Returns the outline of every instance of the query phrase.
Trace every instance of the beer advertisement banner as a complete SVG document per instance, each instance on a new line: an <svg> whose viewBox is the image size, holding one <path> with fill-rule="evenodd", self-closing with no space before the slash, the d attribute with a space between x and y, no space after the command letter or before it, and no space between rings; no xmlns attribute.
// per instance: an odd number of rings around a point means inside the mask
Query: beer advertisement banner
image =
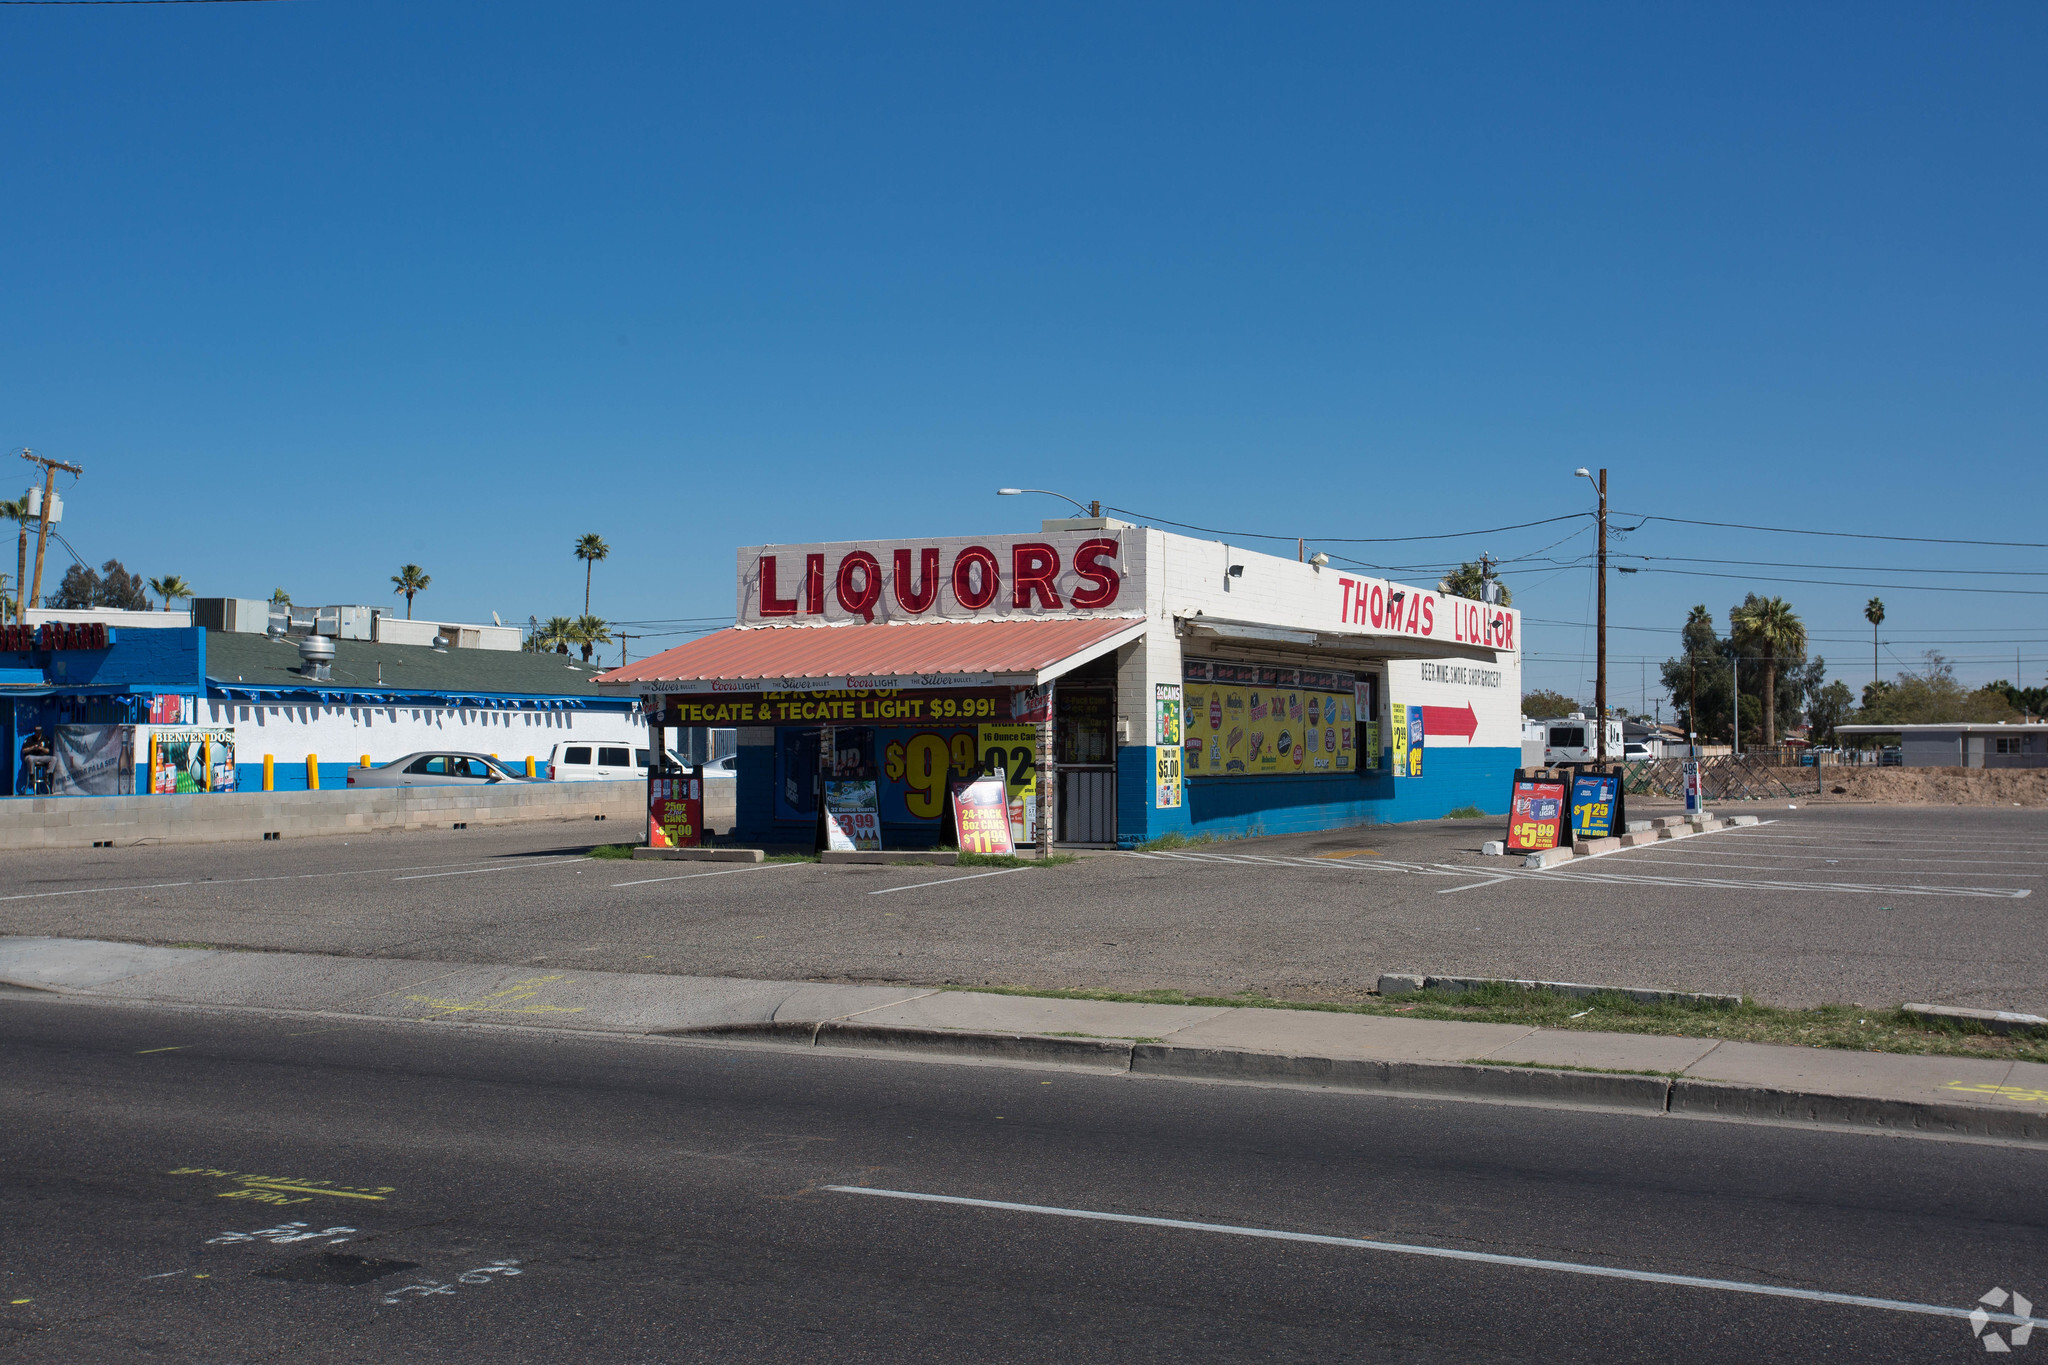
<svg viewBox="0 0 2048 1365"><path fill-rule="evenodd" d="M1565 786L1562 782L1517 781L1514 786L1506 848L1511 853L1542 852L1559 846L1564 818Z"/></svg>
<svg viewBox="0 0 2048 1365"><path fill-rule="evenodd" d="M952 798L959 849L963 852L987 854L1013 854L1016 849L1011 839L1006 794L1003 783L998 779L991 777L954 785Z"/></svg>
<svg viewBox="0 0 2048 1365"><path fill-rule="evenodd" d="M1183 697L1185 776L1333 775L1353 772L1357 757L1353 685L1350 675L1214 662L1190 667Z"/></svg>
<svg viewBox="0 0 2048 1365"><path fill-rule="evenodd" d="M824 784L828 847L835 850L866 851L878 850L882 848L878 788L875 780L859 781L829 781Z"/></svg>
<svg viewBox="0 0 2048 1365"><path fill-rule="evenodd" d="M702 833L702 780L693 778L659 778L650 780L647 845L652 848L686 848L698 846Z"/></svg>

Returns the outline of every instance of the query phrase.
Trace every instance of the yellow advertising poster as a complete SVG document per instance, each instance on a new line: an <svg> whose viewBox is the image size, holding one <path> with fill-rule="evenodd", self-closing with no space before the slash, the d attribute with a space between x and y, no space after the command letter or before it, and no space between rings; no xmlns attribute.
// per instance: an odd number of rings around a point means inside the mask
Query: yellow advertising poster
<svg viewBox="0 0 2048 1365"><path fill-rule="evenodd" d="M1409 770L1408 707L1393 704L1389 709L1391 736L1390 743L1393 773L1397 776L1408 776Z"/></svg>
<svg viewBox="0 0 2048 1365"><path fill-rule="evenodd" d="M983 768L1000 768L1004 774L1013 843L1022 845L1035 844L1038 808L1035 751L1037 727L1030 724L979 725L978 738Z"/></svg>
<svg viewBox="0 0 2048 1365"><path fill-rule="evenodd" d="M1255 682L1189 681L1184 694L1184 770L1187 777L1271 775L1331 775L1355 770L1357 739L1353 699L1348 683L1341 689Z"/></svg>

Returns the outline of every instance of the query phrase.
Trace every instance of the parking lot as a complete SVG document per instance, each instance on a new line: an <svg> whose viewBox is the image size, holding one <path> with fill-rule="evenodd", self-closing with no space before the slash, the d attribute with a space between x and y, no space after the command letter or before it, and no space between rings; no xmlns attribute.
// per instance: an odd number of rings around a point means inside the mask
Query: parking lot
<svg viewBox="0 0 2048 1365"><path fill-rule="evenodd" d="M1748 993L1775 1004L1938 1002L2048 1012L2048 956L2040 926L2048 827L2038 810L1755 806L1764 823L1533 872L1477 849L1499 833L1495 820L1386 826L1085 858L1067 866L1010 870L775 863L737 867L586 859L589 824L271 844L0 854L0 931L444 960L774 978L1268 993L1296 999L1355 999L1389 971L1526 977Z"/></svg>

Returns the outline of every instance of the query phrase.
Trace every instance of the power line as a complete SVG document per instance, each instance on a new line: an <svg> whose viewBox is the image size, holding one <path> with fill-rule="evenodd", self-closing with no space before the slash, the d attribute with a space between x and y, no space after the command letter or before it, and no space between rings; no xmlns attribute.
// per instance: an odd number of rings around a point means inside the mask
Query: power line
<svg viewBox="0 0 2048 1365"><path fill-rule="evenodd" d="M1758 561L1752 559L1734 560L1681 556L1655 556L1630 554L1625 556L1655 562L1698 563L1854 571L1869 571L1899 574L1921 573L1953 575L2048 577L2048 571L2030 571L1999 569L1971 569L1921 568L1906 569L1882 566L1818 563Z"/></svg>
<svg viewBox="0 0 2048 1365"><path fill-rule="evenodd" d="M1884 535L1873 533L1855 533L1774 527L1679 518L1652 514L1627 514L1642 516L1644 524L1653 521L1726 529L1737 529L1778 533L1916 543L1996 547L2048 549L2048 543L2016 542Z"/></svg>
<svg viewBox="0 0 2048 1365"><path fill-rule="evenodd" d="M1235 540L1262 540L1281 541L1306 539L1319 545L1334 544L1386 544L1462 538L1472 536L1494 534L1591 516L1591 512L1582 512L1500 527L1431 535L1377 538L1302 537L1295 535L1277 535L1225 530L1194 525L1155 517L1130 509L1106 506L1105 510L1136 518L1146 523L1176 527Z"/></svg>
<svg viewBox="0 0 2048 1365"><path fill-rule="evenodd" d="M1748 575L1656 568L1645 568L1639 572L1774 583L1796 583L1813 585L1875 588L1890 591L1923 591L1947 593L2048 596L2048 590L2003 589L1954 586L1923 585L1789 578L1778 576Z"/></svg>

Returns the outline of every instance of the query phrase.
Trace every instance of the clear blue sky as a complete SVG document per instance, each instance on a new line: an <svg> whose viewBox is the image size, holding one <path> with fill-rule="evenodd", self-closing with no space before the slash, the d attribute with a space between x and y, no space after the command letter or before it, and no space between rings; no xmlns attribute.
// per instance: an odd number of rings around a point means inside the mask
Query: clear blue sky
<svg viewBox="0 0 2048 1365"><path fill-rule="evenodd" d="M186 576L203 593L381 604L403 561L433 574L422 615L509 620L581 610L580 532L608 537L594 608L613 620L730 617L737 544L1015 529L1060 509L991 493L1022 482L1194 524L1317 539L1437 534L1560 515L1590 500L1573 466L1609 466L1619 510L1788 526L2046 542L2048 6L1982 5L1024 6L290 3L0 7L8 69L0 303L0 441L83 463L63 528L82 557ZM1616 549L1739 562L1660 567L1777 577L1777 584L1643 572L1612 585L1614 635L1614 696L1627 704L1692 602L1725 613L1750 588L1790 597L1837 669L1860 686L1872 666L1861 604L1880 591L1898 659L1943 646L1973 679L2048 671L2048 554L1755 535L1650 523ZM1528 683L1591 695L1590 575L1581 565L1527 563L1507 575L1530 619ZM1390 566L1538 551L1571 526L1398 546L1325 548ZM2034 596L1817 586L1794 577L2029 590Z"/></svg>

